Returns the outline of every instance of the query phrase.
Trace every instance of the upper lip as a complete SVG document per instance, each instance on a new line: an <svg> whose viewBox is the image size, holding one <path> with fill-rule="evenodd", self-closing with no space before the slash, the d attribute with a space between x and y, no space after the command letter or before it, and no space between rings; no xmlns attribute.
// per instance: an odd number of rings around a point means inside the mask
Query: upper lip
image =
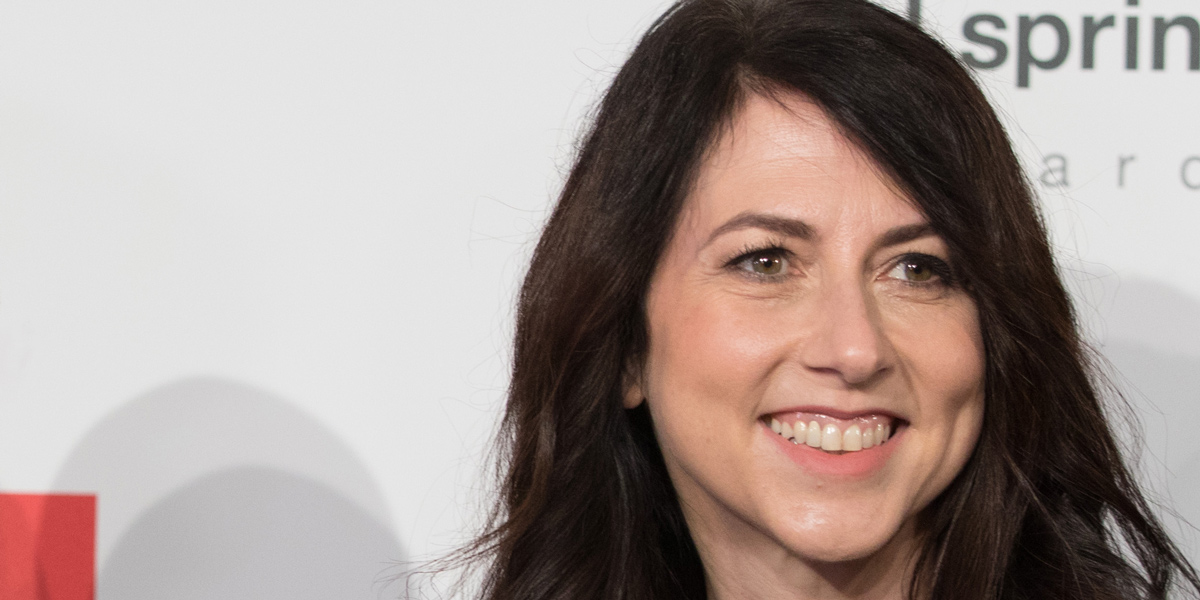
<svg viewBox="0 0 1200 600"><path fill-rule="evenodd" d="M799 412L814 413L834 418L847 420L872 415L882 415L894 419L907 421L904 416L895 411L883 408L870 407L852 410L827 406L805 405L782 408L768 412L764 416L776 415L782 413Z"/></svg>

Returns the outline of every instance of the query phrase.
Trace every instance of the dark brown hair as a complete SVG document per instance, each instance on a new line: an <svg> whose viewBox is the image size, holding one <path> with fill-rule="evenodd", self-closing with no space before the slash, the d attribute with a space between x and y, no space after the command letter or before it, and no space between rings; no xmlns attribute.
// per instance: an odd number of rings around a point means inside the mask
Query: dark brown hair
<svg viewBox="0 0 1200 600"><path fill-rule="evenodd" d="M1200 592L1200 581L1156 521L1121 457L1098 396L1089 353L1079 337L1071 303L1060 281L1038 210L1003 127L972 78L956 58L916 26L864 0L684 0L670 9L647 33L608 89L534 255L519 298L512 379L503 427L501 496L493 525L465 555L487 561L482 596L489 600L705 598L704 572L668 478L646 409L622 409L623 376L648 345L642 300L702 157L748 93L800 92L820 105L843 132L877 162L919 207L946 243L978 309L986 351L986 406L982 436L964 471L920 517L927 540L913 576L914 596L959 599L1046 599L1163 598L1176 583Z"/></svg>

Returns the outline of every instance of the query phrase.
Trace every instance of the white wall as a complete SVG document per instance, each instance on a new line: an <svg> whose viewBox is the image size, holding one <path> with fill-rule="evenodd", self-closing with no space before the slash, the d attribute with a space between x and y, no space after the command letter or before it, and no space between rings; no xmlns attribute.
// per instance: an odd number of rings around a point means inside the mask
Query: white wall
<svg viewBox="0 0 1200 600"><path fill-rule="evenodd" d="M165 589L193 589L196 597L295 597L296 589L351 598L395 593L372 583L392 559L421 559L447 550L479 512L479 473L505 385L514 291L547 208L561 183L581 120L638 35L668 3L648 0L476 2L218 0L205 2L10 0L0 5L0 490L99 492L98 573L101 599L156 597ZM1047 215L1091 334L1114 364L1148 431L1146 476L1184 516L1200 524L1200 333L1200 126L1200 71L1188 71L1187 33L1172 29L1162 72L1151 69L1153 16L1200 15L1191 0L1072 0L924 0L925 22L955 47L987 60L992 51L962 40L962 22L979 13L996 14L1007 29L978 28L1009 46L1007 62L980 75L1003 111L1035 178L1058 183L1063 171L1043 172L1065 163L1066 185L1041 185ZM1072 42L1061 68L1031 71L1028 88L1018 87L1019 15L1060 15ZM1095 69L1082 69L1082 17L1141 16L1140 70L1124 70L1124 29L1109 29L1098 37ZM1030 39L1035 57L1054 56L1052 27L1038 26Z"/></svg>

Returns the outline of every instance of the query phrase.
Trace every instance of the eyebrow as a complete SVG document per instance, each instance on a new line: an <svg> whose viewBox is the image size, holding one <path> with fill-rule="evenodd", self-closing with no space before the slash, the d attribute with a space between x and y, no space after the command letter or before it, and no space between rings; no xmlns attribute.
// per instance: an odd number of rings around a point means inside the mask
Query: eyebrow
<svg viewBox="0 0 1200 600"><path fill-rule="evenodd" d="M750 228L756 228L807 241L815 239L817 235L812 226L800 220L754 212L746 212L736 216L715 229L703 246L711 244L716 238L733 231ZM880 236L872 245L872 251L904 243L928 236L937 234L930 224L923 222L900 226L890 229Z"/></svg>
<svg viewBox="0 0 1200 600"><path fill-rule="evenodd" d="M812 227L803 221L760 213L752 212L748 212L740 214L726 222L713 231L704 245L707 246L719 237L730 232L742 229L753 228L762 229L787 236L804 240L811 240L817 237Z"/></svg>
<svg viewBox="0 0 1200 600"><path fill-rule="evenodd" d="M878 250L884 248L909 242L917 239L937 234L929 223L916 223L912 224L896 227L889 230L879 237L872 246L872 250Z"/></svg>

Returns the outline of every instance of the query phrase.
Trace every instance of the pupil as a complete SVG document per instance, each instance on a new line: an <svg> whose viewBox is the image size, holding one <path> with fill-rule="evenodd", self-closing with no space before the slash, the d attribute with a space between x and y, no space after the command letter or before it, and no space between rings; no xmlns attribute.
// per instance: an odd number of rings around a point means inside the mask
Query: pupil
<svg viewBox="0 0 1200 600"><path fill-rule="evenodd" d="M777 271L779 262L777 258L766 256L758 258L756 262L759 271L768 274L772 274Z"/></svg>
<svg viewBox="0 0 1200 600"><path fill-rule="evenodd" d="M922 265L915 263L910 263L906 266L908 267L910 279L918 281L923 281L929 279L930 273L929 269Z"/></svg>

